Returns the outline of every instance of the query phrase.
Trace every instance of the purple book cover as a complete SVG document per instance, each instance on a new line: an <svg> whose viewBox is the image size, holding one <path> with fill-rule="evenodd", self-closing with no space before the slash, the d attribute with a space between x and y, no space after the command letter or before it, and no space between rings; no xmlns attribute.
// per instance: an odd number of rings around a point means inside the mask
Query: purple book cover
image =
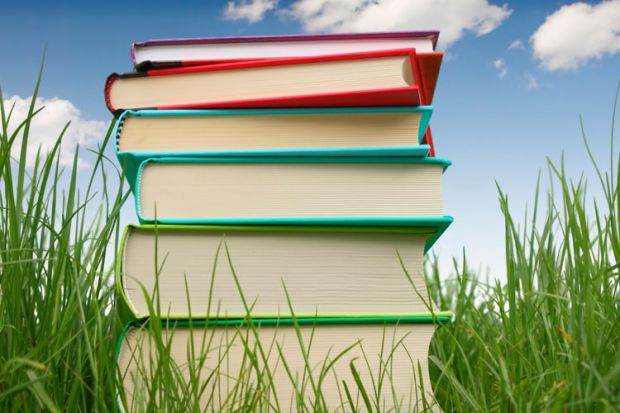
<svg viewBox="0 0 620 413"><path fill-rule="evenodd" d="M282 35L260 36L220 37L192 38L164 39L159 39L133 43L131 47L131 55L132 61L136 66L136 49L152 46L164 46L169 45L173 46L186 45L213 44L240 43L257 43L280 42L311 41L347 40L364 39L392 39L415 38L422 39L426 38L431 40L434 50L439 35L439 31L433 30L427 31L410 31L388 32L354 33L321 34L307 35Z"/></svg>

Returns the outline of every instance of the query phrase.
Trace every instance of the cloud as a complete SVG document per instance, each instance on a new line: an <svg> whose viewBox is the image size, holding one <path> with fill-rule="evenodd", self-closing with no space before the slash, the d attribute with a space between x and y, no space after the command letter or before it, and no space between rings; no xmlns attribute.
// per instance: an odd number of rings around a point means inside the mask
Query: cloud
<svg viewBox="0 0 620 413"><path fill-rule="evenodd" d="M496 59L493 63L495 67L498 71L498 75L499 79L502 79L508 75L508 70L507 68L504 60L500 58L501 59Z"/></svg>
<svg viewBox="0 0 620 413"><path fill-rule="evenodd" d="M501 6L492 5L486 0L351 0L347 1L333 0L296 0L283 14L300 21L307 32L358 32L392 30L425 30L434 29L441 30L440 46L444 48L452 44L469 32L481 36L489 33L498 27L512 12L506 4Z"/></svg>
<svg viewBox="0 0 620 413"><path fill-rule="evenodd" d="M528 83L528 89L537 89L541 87L540 83L538 81L533 75L529 74L526 75L526 76Z"/></svg>
<svg viewBox="0 0 620 413"><path fill-rule="evenodd" d="M547 17L545 21L530 38L534 54L544 69L551 71L576 69L592 59L600 59L607 55L612 56L620 51L620 0L611 0L592 5L580 2L564 6Z"/></svg>
<svg viewBox="0 0 620 413"><path fill-rule="evenodd" d="M514 41L509 45L508 50L517 49L525 50L525 47L522 41L517 39L517 40Z"/></svg>
<svg viewBox="0 0 620 413"><path fill-rule="evenodd" d="M244 19L251 23L255 23L262 20L266 12L273 9L277 6L278 0L242 0L238 2L234 1L229 1L224 12L224 19L235 21Z"/></svg>
<svg viewBox="0 0 620 413"><path fill-rule="evenodd" d="M48 153L53 147L67 121L72 121L64 135L60 150L60 163L64 165L71 165L78 143L82 148L80 153L84 153L85 146L93 146L102 140L107 130L107 124L102 121L83 119L79 110L70 101L54 97L50 98L38 97L35 106L35 110L45 107L33 117L30 129L27 150L27 166L33 166L37 151L40 147L42 153ZM32 97L24 98L17 96L12 96L4 100L5 109L7 112L14 107L8 129L10 135L26 117L28 112ZM19 131L17 139L13 146L12 157L18 157L21 146L22 131ZM78 159L78 167L85 167L89 163L82 159Z"/></svg>

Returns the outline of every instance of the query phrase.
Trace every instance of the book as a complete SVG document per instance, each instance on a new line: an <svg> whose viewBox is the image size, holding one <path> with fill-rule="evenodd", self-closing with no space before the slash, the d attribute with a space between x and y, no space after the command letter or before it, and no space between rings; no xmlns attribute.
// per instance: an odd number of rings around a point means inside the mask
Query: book
<svg viewBox="0 0 620 413"><path fill-rule="evenodd" d="M422 104L420 96L421 80L415 49L399 49L393 50L293 58L282 58L177 68L151 70L144 72L110 75L106 81L105 98L109 110L114 113L128 109L154 109L272 107L363 106L416 106Z"/></svg>
<svg viewBox="0 0 620 413"><path fill-rule="evenodd" d="M188 110L148 110L123 112L117 121L113 133L116 138L116 153L122 163L130 162L135 165L150 157L175 156L342 156L427 156L430 146L421 144L432 112L432 106L412 107L324 108L287 109Z"/></svg>
<svg viewBox="0 0 620 413"><path fill-rule="evenodd" d="M439 72L443 58L443 52L421 52L417 49L416 56L420 70L421 82L426 104L432 104L434 93ZM137 71L143 71L153 69L174 68L196 66L208 65L225 63L242 62L265 59L269 57L249 59L240 58L238 59L216 60L189 60L161 62L153 62L149 61L136 67ZM295 54L288 57L301 57L306 55ZM390 50L394 48L387 48L383 50ZM348 52L343 49L342 53Z"/></svg>
<svg viewBox="0 0 620 413"><path fill-rule="evenodd" d="M360 222L355 226L292 226L227 226L151 225L127 227L121 245L117 284L126 307L133 318L141 319L149 316L149 299L168 319L211 318L242 318L248 313L242 302L250 303L252 317L284 317L292 315L288 305L286 289L291 300L295 315L328 317L349 316L403 315L428 312L432 308L424 280L423 268L424 252L430 248L452 221L451 217L442 217L404 219L396 226L365 226Z"/></svg>
<svg viewBox="0 0 620 413"><path fill-rule="evenodd" d="M443 216L441 189L441 176L451 162L441 158L373 157L312 157L178 158L149 158L141 164L136 174L134 189L137 214L141 222L209 224L273 224L303 221L312 224L327 224L344 219L358 220L362 219L397 220L403 217Z"/></svg>
<svg viewBox="0 0 620 413"><path fill-rule="evenodd" d="M319 388L326 411L366 411L363 393L370 397L370 403L382 411L441 411L434 399L429 375L428 348L436 328L447 321L448 317L346 318L327 320L319 318L306 318L277 320L236 320L162 323L161 328L129 325L120 338L116 357L126 398L119 406L129 411L143 411L148 400L158 393L156 376L170 375L176 379L164 381L168 394L175 391L187 397L184 409L199 411L234 411L233 403L239 403L239 398L259 397L262 405L270 404L276 411L297 411L301 396L307 408L316 402L314 388ZM151 399L160 410L180 408L171 400Z"/></svg>
<svg viewBox="0 0 620 413"><path fill-rule="evenodd" d="M433 52L439 35L439 31L404 31L400 32L389 32L338 34L256 36L167 39L152 40L131 44L131 59L138 71L155 67L163 67L201 64L207 62L226 62L262 58L297 57L354 52L362 52L406 48L414 48L419 52Z"/></svg>

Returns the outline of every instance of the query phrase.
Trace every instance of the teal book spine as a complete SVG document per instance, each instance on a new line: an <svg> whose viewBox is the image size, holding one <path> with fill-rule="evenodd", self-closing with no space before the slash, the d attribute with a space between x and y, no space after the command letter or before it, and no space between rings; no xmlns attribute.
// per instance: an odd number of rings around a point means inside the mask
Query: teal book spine
<svg viewBox="0 0 620 413"><path fill-rule="evenodd" d="M430 146L422 143L433 110L433 106L402 107L393 107L309 108L299 109L247 109L225 110L148 110L126 111L121 114L115 124L113 135L116 139L115 152L130 184L134 183L139 165L144 161L151 158L178 157L255 157L259 156L274 157L411 157L423 158L429 154ZM376 146L372 147L303 148L285 149L218 150L206 151L141 152L119 151L118 140L125 120L129 117L185 117L208 116L251 116L276 115L330 114L349 114L370 113L420 113L421 117L417 139L417 145L389 147Z"/></svg>

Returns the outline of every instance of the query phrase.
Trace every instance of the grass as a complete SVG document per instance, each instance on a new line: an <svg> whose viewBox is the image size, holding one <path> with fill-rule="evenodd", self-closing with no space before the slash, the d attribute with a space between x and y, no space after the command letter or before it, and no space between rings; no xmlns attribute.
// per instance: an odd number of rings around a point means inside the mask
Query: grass
<svg viewBox="0 0 620 413"><path fill-rule="evenodd" d="M566 175L564 165L548 164L551 189L541 202L537 184L532 215L521 231L510 213L507 195L499 191L500 206L505 218L505 229L507 282L484 285L468 270L465 259L451 284L440 283L440 275L435 267L430 276L436 303L455 312L454 323L440 330L436 336L431 357L438 369L435 393L447 411L509 411L514 412L547 411L609 412L620 411L620 194L618 186L620 178L620 159L614 151L614 127L616 108L614 104L611 126L610 161L607 172L602 170L590 151L583 126L582 133L586 151L597 172L603 198L594 200L592 211L587 208L586 182L582 179L573 181ZM619 82L615 102L618 102Z"/></svg>
<svg viewBox="0 0 620 413"><path fill-rule="evenodd" d="M620 223L619 160L613 146L613 119L609 165L603 170L593 158L603 196L591 203L586 192L586 182L567 177L562 163L548 165L551 190L542 196L537 188L532 214L519 224L510 213L507 195L500 191L500 207L505 217L507 282L486 283L467 267L465 257L448 280L432 262L428 270L429 289L439 308L454 311L454 321L437 331L430 350L431 372L436 398L445 411L472 412L620 412L620 326L619 289ZM114 301L113 270L116 257L108 246L119 242L119 212L128 195L127 189L117 186L122 174L104 153L111 131L92 153L93 163L87 172L77 169L77 153L72 167L61 167L58 152L64 129L51 153L39 153L32 167L26 167L29 126L40 109L35 109L36 85L29 113L14 132L7 129L12 110L0 102L0 411L114 411L117 392L125 403L113 355L122 324ZM260 378L258 388L241 379L235 398L225 409L233 411L289 410L277 403L277 392L270 389L269 374L258 362L279 349L271 342L254 342L240 335L246 346L247 368L241 373ZM167 342L161 339L157 365L159 380L141 395L149 402L149 410L172 411L193 410L202 387L197 379L188 387L173 364L165 363ZM321 410L320 380L326 371L314 376L307 371L297 396L306 411ZM360 411L381 411L373 392L351 381L342 396ZM155 321L150 326L156 334L161 325ZM312 344L301 340L300 347ZM361 374L352 366L352 375ZM255 327L244 333L255 334Z"/></svg>
<svg viewBox="0 0 620 413"><path fill-rule="evenodd" d="M102 149L110 138L110 132L93 155L94 161L86 176L77 167L78 151L71 167L63 169L59 163L59 146L63 135L70 125L66 124L50 154L39 153L31 169L26 167L28 137L31 123L40 110L33 107L39 86L37 82L29 112L12 133L7 129L13 110L0 101L1 128L0 135L0 411L109 411L113 403L115 367L111 358L119 326L114 310L111 265L117 257L106 255L108 243L118 241L120 228L118 222L120 208L127 196L122 189L108 186L109 161L104 157ZM78 183L78 173L86 184L80 187ZM21 146L15 147L19 135L22 139ZM17 158L11 157L16 148Z"/></svg>

